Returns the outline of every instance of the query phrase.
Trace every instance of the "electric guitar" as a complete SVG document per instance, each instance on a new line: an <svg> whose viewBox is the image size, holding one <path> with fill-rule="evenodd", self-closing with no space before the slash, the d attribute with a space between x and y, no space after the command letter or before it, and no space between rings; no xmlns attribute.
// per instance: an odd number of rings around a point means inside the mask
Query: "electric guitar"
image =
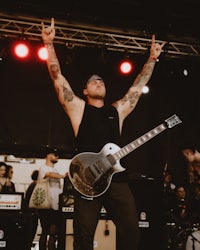
<svg viewBox="0 0 200 250"><path fill-rule="evenodd" d="M81 194L86 197L92 198L97 197L103 194L107 190L110 185L112 178L115 173L124 171L125 169L120 164L120 159L127 155L148 141L168 128L171 128L178 124L182 122L176 114L166 119L164 123L163 123L146 133L137 139L131 142L122 148L117 145L113 143L107 143L102 149L99 153L89 152L85 152L78 154L73 158L69 167L69 178L72 184L77 191Z"/></svg>

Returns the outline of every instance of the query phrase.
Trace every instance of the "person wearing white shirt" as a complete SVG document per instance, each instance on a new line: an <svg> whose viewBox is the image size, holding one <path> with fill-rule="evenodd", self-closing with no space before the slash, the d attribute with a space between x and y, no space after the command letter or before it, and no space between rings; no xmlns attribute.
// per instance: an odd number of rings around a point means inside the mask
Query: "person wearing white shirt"
<svg viewBox="0 0 200 250"><path fill-rule="evenodd" d="M61 183L61 179L64 179L67 174L65 175L60 174L54 166L58 161L59 155L57 149L51 149L47 151L46 160L45 164L40 167L38 177L38 182L48 182L48 190L50 198L51 204L51 209L39 209L39 217L42 229L42 232L39 241L39 250L46 250L47 245L49 250L53 250L57 249L55 244L59 244L59 234L60 234L59 230L61 227L61 218L59 208L59 196L62 192Z"/></svg>

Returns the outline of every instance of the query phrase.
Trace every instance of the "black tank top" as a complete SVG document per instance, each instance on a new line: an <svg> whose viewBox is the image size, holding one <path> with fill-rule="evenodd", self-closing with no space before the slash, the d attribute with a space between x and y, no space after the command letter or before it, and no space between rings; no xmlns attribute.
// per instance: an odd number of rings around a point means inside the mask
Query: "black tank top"
<svg viewBox="0 0 200 250"><path fill-rule="evenodd" d="M107 143L114 143L120 146L120 141L119 120L118 113L116 109L112 105L101 107L103 108L97 108L93 106L86 104L82 120L80 125L78 134L76 139L77 145L77 153L86 152L92 152L99 153L103 147ZM116 182L127 181L127 176L125 171L118 173L114 174L112 180Z"/></svg>
<svg viewBox="0 0 200 250"><path fill-rule="evenodd" d="M78 152L98 152L102 149L105 144L110 142L115 143L118 145L120 144L119 122L118 113L116 109L111 105L107 106L103 106L102 108L97 108L93 106L86 104L82 120L79 129L78 134L76 139L77 143L77 148Z"/></svg>

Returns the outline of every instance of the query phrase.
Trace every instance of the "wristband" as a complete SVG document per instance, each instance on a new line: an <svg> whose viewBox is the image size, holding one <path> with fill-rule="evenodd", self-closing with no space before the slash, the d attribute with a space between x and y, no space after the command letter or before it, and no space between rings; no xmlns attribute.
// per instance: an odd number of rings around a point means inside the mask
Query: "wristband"
<svg viewBox="0 0 200 250"><path fill-rule="evenodd" d="M156 62L158 62L159 61L157 57L151 56L150 55L150 59Z"/></svg>
<svg viewBox="0 0 200 250"><path fill-rule="evenodd" d="M48 42L44 42L44 45L46 46L50 46L54 43Z"/></svg>

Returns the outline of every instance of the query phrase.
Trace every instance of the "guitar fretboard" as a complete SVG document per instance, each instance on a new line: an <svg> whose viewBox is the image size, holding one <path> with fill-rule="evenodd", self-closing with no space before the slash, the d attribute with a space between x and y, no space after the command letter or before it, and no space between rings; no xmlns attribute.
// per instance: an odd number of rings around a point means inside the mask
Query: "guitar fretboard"
<svg viewBox="0 0 200 250"><path fill-rule="evenodd" d="M114 152L113 156L116 161L119 160L130 153L134 150L148 141L154 137L159 134L166 129L167 129L166 125L164 123L160 125L151 130L140 137L132 142L128 144L115 153Z"/></svg>

